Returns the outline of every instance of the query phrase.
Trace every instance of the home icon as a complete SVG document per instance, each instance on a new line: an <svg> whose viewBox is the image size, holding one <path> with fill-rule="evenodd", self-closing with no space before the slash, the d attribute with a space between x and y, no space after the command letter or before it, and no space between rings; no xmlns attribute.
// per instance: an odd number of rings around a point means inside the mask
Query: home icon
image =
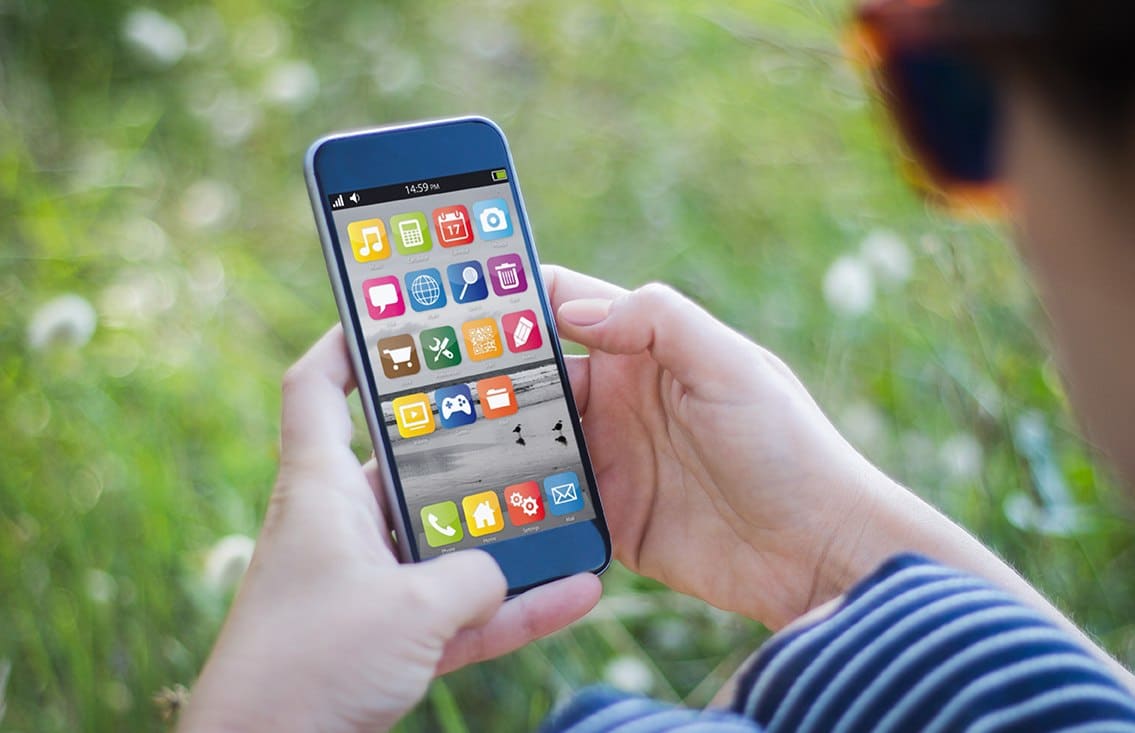
<svg viewBox="0 0 1135 733"><path fill-rule="evenodd" d="M484 529L491 528L495 523L496 517L488 501L483 501L477 505L473 515L475 525L477 529Z"/></svg>
<svg viewBox="0 0 1135 733"><path fill-rule="evenodd" d="M470 536L480 536L500 532L504 527L502 509L495 491L487 491L462 498L462 504Z"/></svg>

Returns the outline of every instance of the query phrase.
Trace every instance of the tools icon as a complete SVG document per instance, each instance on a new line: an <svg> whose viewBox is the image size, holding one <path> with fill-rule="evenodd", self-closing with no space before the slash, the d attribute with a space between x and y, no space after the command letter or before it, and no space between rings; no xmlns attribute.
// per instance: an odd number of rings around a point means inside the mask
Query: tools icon
<svg viewBox="0 0 1135 733"><path fill-rule="evenodd" d="M455 366L462 362L462 356L454 328L450 326L441 326L424 330L419 337L420 342L426 366L432 370L443 369Z"/></svg>
<svg viewBox="0 0 1135 733"><path fill-rule="evenodd" d="M453 360L455 357L453 352L449 347L450 341L449 337L443 338L434 337L431 344L427 346L427 350L432 356L432 363L436 365L441 363L443 355L448 360Z"/></svg>

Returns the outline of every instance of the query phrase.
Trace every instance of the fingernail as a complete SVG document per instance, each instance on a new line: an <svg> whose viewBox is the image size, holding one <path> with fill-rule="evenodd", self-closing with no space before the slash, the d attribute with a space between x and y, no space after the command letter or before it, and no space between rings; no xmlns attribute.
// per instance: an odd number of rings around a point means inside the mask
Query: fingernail
<svg viewBox="0 0 1135 733"><path fill-rule="evenodd" d="M612 301L604 299L582 299L564 303L559 310L559 317L568 324L579 326L593 326L605 320L609 314Z"/></svg>

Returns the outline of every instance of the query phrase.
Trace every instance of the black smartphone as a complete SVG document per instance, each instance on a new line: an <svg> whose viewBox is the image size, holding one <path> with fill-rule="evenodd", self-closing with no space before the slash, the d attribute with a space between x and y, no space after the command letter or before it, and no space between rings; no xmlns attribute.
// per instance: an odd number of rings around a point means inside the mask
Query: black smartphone
<svg viewBox="0 0 1135 733"><path fill-rule="evenodd" d="M576 572L602 572L610 561L610 541L510 152L501 129L490 120L472 116L333 135L316 141L307 152L305 170L314 213L394 522L398 549L403 561L420 561L461 549L482 548L496 559L508 580L510 595Z"/></svg>

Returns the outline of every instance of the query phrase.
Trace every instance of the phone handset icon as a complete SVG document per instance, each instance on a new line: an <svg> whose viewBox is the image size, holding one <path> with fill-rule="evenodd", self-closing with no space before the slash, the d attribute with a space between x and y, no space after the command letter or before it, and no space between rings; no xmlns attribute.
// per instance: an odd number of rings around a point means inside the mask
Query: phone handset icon
<svg viewBox="0 0 1135 733"><path fill-rule="evenodd" d="M453 526L443 526L440 522L435 514L429 513L427 516L427 521L435 531L447 537L453 537L457 531Z"/></svg>
<svg viewBox="0 0 1135 733"><path fill-rule="evenodd" d="M461 541L464 537L457 507L454 501L445 501L423 507L420 514L426 541L430 547L441 547L454 544Z"/></svg>

